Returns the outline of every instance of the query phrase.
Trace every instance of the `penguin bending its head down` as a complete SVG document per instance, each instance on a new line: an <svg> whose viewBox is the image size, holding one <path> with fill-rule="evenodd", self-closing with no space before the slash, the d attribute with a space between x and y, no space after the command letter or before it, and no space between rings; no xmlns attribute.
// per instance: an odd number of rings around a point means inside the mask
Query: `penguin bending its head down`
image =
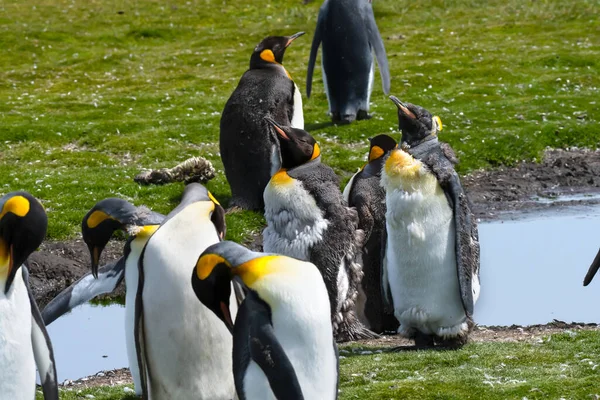
<svg viewBox="0 0 600 400"><path fill-rule="evenodd" d="M12 192L0 198L0 370L2 375L0 379L0 398L15 400L30 400L35 398L36 388L36 366L39 373L44 399L59 400L56 372L52 346L38 308L32 294L28 279L29 274L25 263L28 257L42 242L45 236L47 227L47 217L42 205L28 192Z"/></svg>
<svg viewBox="0 0 600 400"><path fill-rule="evenodd" d="M419 106L403 103L391 95L391 98L398 108L399 127L402 132L402 147L392 151L386 161L382 174L381 183L386 191L386 225L385 256L383 264L383 288L391 297L395 314L400 323L399 333L404 336L414 338L417 346L431 346L435 343L450 347L458 347L465 344L473 324L472 318L475 303L479 295L479 246L477 226L468 199L461 186L458 175L452 166L455 159L448 146L441 146L437 138L437 133L441 128L441 121Z"/></svg>
<svg viewBox="0 0 600 400"><path fill-rule="evenodd" d="M390 76L385 48L377 27L370 0L325 0L320 9L310 55L307 76L307 97L310 97L313 71L319 46L322 41L322 75L333 123L349 123L355 120L370 118L368 114L374 71L374 62L372 52L374 51L379 65L384 93L388 95L390 88Z"/></svg>
<svg viewBox="0 0 600 400"><path fill-rule="evenodd" d="M362 325L356 317L355 306L359 285L362 278L361 251L364 235L358 227L358 217L355 209L347 207L339 188L339 179L332 169L320 162L320 149L314 138L304 130L283 126L271 119L267 119L280 142L282 167L271 179L264 192L266 227L263 233L263 246L265 252L282 254L314 263L321 273L329 294L334 335L339 342L376 336Z"/></svg>
<svg viewBox="0 0 600 400"><path fill-rule="evenodd" d="M220 152L227 180L231 188L232 198L229 204L245 209L260 210L264 209L263 192L272 174L280 168L279 145L264 118L269 117L281 124L304 128L301 94L288 72L282 65L284 53L289 45L305 32L299 32L291 36L275 36L267 37L256 46L250 60L250 69L245 72L225 106L220 119Z"/></svg>
<svg viewBox="0 0 600 400"><path fill-rule="evenodd" d="M82 221L82 237L88 247L91 257L91 274L85 275L54 298L44 309L42 313L44 322L48 325L63 314L101 294L114 292L125 276L126 291L125 308L125 334L128 360L136 394L141 396L142 392L134 336L135 301L139 277L138 272L138 260L145 244L164 219L164 215L154 212L143 206L137 207L125 200L117 198L107 198L97 203L84 217ZM130 235L125 245L123 255L119 260L104 267L99 271L99 261L102 252L116 230L124 230Z"/></svg>
<svg viewBox="0 0 600 400"><path fill-rule="evenodd" d="M393 314L393 310L384 311L384 304L381 294L382 242L382 236L385 229L385 191L380 183L381 173L384 161L389 153L397 147L396 141L388 135L378 135L370 140L370 148L367 163L350 180L344 190L344 198L350 207L355 207L358 213L359 221L358 227L365 232L365 244L362 249L363 272L364 276L362 280L359 296L357 313L367 327L377 333L381 333L385 331L396 331L398 327L398 322Z"/></svg>
<svg viewBox="0 0 600 400"><path fill-rule="evenodd" d="M198 260L192 275L192 285L199 300L221 319L233 333L233 375L239 399L252 400L337 399L338 369L337 348L333 337L330 319L328 294L318 269L311 263L280 255L254 252L236 243L225 241L208 247ZM229 314L230 282L235 277L242 281L246 289L246 296L239 309L234 325Z"/></svg>
<svg viewBox="0 0 600 400"><path fill-rule="evenodd" d="M205 187L197 183L191 183L186 186L180 203L166 218L147 242L139 258L139 278L135 311L135 337L142 384L143 397L155 400L174 399L231 400L235 394L231 362L232 341L230 332L211 311L197 300L189 281L190 266L194 265L203 251L211 245L219 242L225 233L224 210ZM237 303L233 300L229 311L231 315L236 315Z"/></svg>

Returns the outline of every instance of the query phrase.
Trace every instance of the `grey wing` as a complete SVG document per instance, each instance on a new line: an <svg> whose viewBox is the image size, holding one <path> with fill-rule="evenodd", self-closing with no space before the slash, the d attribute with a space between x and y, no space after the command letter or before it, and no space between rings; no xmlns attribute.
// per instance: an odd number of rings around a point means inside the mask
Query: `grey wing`
<svg viewBox="0 0 600 400"><path fill-rule="evenodd" d="M357 176L361 171L359 170L352 176L345 187L343 191L343 197L347 204L351 206L354 205L350 203L350 197L355 179Z"/></svg>
<svg viewBox="0 0 600 400"><path fill-rule="evenodd" d="M98 279L95 279L91 273L86 274L77 281L57 295L44 309L41 314L45 324L48 325L61 316L78 306L89 301L99 295L113 292L123 279L124 275L125 261L124 257L116 261L103 266L99 270Z"/></svg>
<svg viewBox="0 0 600 400"><path fill-rule="evenodd" d="M53 351L50 339L29 285L29 274L26 267L22 265L23 273L23 277L28 293L30 301L32 317L32 327L31 338L35 362L38 370L45 400L59 400L57 377Z"/></svg>
<svg viewBox="0 0 600 400"><path fill-rule="evenodd" d="M313 38L309 59L307 72L306 89L306 95L308 99L311 95L313 71L315 64L319 46L322 41L324 22L327 15L328 5L326 0L325 3L321 6L318 17L315 32Z"/></svg>
<svg viewBox="0 0 600 400"><path fill-rule="evenodd" d="M457 270L462 300L464 308L468 315L472 315L475 302L479 292L480 249L478 236L477 223L473 214L467 197L460 183L458 175L453 169L448 178L440 182L450 203L455 219L456 247L456 254ZM477 279L474 285L474 279Z"/></svg>
<svg viewBox="0 0 600 400"><path fill-rule="evenodd" d="M599 250L588 271L584 279L583 285L586 286L591 282L600 267L600 250Z"/></svg>
<svg viewBox="0 0 600 400"><path fill-rule="evenodd" d="M134 330L134 338L138 362L141 390L143 399L149 399L148 380L150 379L150 375L146 361L145 348L145 336L143 314L143 301L142 297L144 285L144 275L143 262L145 254L145 247L138 261L138 265L139 277L135 303Z"/></svg>
<svg viewBox="0 0 600 400"><path fill-rule="evenodd" d="M390 88L390 75L387 57L383 41L378 30L372 8L371 4L366 2L363 6L365 9L362 15L363 15L369 42L375 53L381 76L383 91L386 95L389 94Z"/></svg>
<svg viewBox="0 0 600 400"><path fill-rule="evenodd" d="M387 242L387 229L386 227L382 230L381 247L381 287L382 299L383 303L384 313L393 314L394 310L393 299L391 293L390 285L387 272L387 262L386 258Z"/></svg>

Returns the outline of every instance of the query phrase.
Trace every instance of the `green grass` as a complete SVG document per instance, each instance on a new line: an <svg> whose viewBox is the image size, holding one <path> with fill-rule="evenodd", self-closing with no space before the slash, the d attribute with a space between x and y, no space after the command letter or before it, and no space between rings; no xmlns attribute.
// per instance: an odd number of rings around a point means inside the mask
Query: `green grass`
<svg viewBox="0 0 600 400"><path fill-rule="evenodd" d="M131 179L142 168L168 167L197 154L211 159L219 173L207 186L226 205L230 196L218 154L219 117L225 103L248 65L252 48L266 35L308 32L288 49L284 63L303 91L309 51L320 2L303 5L300 0L256 1L191 0L167 3L155 0L122 1L6 0L0 6L0 138L0 193L26 189L42 200L50 217L48 239L74 238L83 215L96 201L115 195L164 213L176 206L183 184L141 187ZM445 125L441 137L455 148L461 159L460 172L513 164L521 160L539 160L545 147L599 146L600 24L597 0L553 1L492 0L418 1L376 0L373 7L387 49L392 77L392 93L404 100L424 106L441 117ZM318 69L311 99L304 99L305 124L321 143L324 158L345 180L361 165L367 151L367 138L382 133L397 133L396 107L383 95L378 75L372 99L373 119L346 126L329 126L326 99ZM259 229L263 221L259 215L247 212L228 215L229 239L242 240Z"/></svg>
<svg viewBox="0 0 600 400"><path fill-rule="evenodd" d="M541 343L473 343L458 351L427 351L396 353L381 353L379 348L350 346L342 346L339 353L344 357L340 361L340 399L371 399L375 400L400 399L408 400L475 399L503 400L510 399L595 399L600 393L600 331L565 331L567 332L545 337ZM92 393L98 400L134 399L124 395L123 387L90 389L79 392L62 392L61 399L80 399Z"/></svg>

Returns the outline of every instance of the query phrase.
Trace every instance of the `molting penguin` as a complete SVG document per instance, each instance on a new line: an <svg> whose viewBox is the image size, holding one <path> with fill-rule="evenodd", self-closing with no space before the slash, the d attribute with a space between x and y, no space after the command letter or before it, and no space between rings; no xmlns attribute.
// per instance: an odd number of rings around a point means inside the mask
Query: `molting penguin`
<svg viewBox="0 0 600 400"><path fill-rule="evenodd" d="M42 205L27 192L12 192L0 198L0 369L1 373L0 384L0 398L14 400L30 400L35 398L36 388L36 366L39 373L45 400L59 398L54 358L51 343L29 285L27 268L24 264L28 256L42 243L47 227L47 217Z"/></svg>
<svg viewBox="0 0 600 400"><path fill-rule="evenodd" d="M390 76L385 48L376 24L370 0L325 0L319 12L315 33L313 38L307 73L307 97L310 97L313 71L320 43L323 42L322 61L323 81L333 122L349 123L357 119L367 119L374 72L374 65L372 51L374 50L380 70L384 94L388 94L390 89Z"/></svg>
<svg viewBox="0 0 600 400"><path fill-rule="evenodd" d="M422 108L411 104L405 104L390 96L398 108L399 126L402 132L402 148L393 150L385 162L381 182L386 190L386 231L387 235L383 274L383 286L391 296L396 317L400 323L399 334L414 338L417 346L431 346L435 343L456 348L465 344L473 324L472 319L474 305L479 295L479 245L476 221L472 213L468 199L462 188L453 164L456 160L449 146L441 146L437 138L437 133L441 128L441 121Z"/></svg>
<svg viewBox="0 0 600 400"><path fill-rule="evenodd" d="M595 258L590 266L588 271L584 279L584 281L583 285L586 286L590 284L598 270L600 269L600 250L599 250Z"/></svg>
<svg viewBox="0 0 600 400"><path fill-rule="evenodd" d="M228 330L212 312L198 301L190 284L190 267L196 263L200 255L207 247L220 241L225 232L224 210L206 189L201 184L191 183L185 188L181 202L168 216L147 242L139 261L139 279L135 316L136 323L135 336L142 381L144 397L155 400L174 399L231 400L235 394L231 362L232 338ZM235 315L238 304L233 300L229 313Z"/></svg>
<svg viewBox="0 0 600 400"><path fill-rule="evenodd" d="M117 198L108 198L97 203L84 217L82 223L82 236L90 251L92 272L84 276L53 299L44 309L42 313L44 322L48 325L63 314L103 293L109 293L115 290L125 276L126 291L125 310L125 331L127 351L129 365L137 396L142 394L134 334L135 301L139 277L138 272L138 263L139 257L147 241L166 216L154 212L144 206L136 207L125 200ZM99 261L102 252L116 230L124 230L130 235L125 245L123 256L117 261L104 266L99 270Z"/></svg>
<svg viewBox="0 0 600 400"><path fill-rule="evenodd" d="M337 349L333 336L330 318L328 293L318 269L311 263L280 255L254 252L233 242L226 241L210 246L200 257L192 275L192 285L200 301L221 318L233 333L233 371L238 398L248 400L337 399L338 367ZM228 311L230 292L230 282L234 276L239 278L246 287L246 296L239 309L234 326Z"/></svg>
<svg viewBox="0 0 600 400"><path fill-rule="evenodd" d="M363 275L360 257L364 236L363 232L357 228L358 218L356 210L346 206L339 188L339 179L332 169L320 162L320 149L314 138L302 130L289 127L284 127L269 119L272 126L280 142L282 161L282 168L271 179L264 192L266 227L263 233L263 247L266 252L277 253L312 262L320 270L329 294L334 334L338 341L344 341L376 336L362 325L358 320L355 313L355 304L359 285Z"/></svg>
<svg viewBox="0 0 600 400"><path fill-rule="evenodd" d="M355 207L358 213L359 221L358 227L365 232L366 241L362 251L363 270L364 274L361 285L362 289L359 298L357 312L362 321L373 331L379 333L386 331L397 331L398 323L391 310L384 312L384 304L381 294L382 236L385 229L385 191L380 184L381 170L385 159L389 152L397 147L396 140L386 135L379 135L370 140L370 148L367 163L351 179L344 190L344 198L350 207Z"/></svg>
<svg viewBox="0 0 600 400"><path fill-rule="evenodd" d="M246 71L225 106L220 121L220 152L227 180L231 188L232 194L230 205L248 209L260 210L264 208L263 191L273 173L279 169L280 157L278 141L273 135L263 117L269 117L282 124L300 128L304 127L301 93L282 63L286 48L298 37L305 33L300 32L288 37L267 37L256 46L250 60L250 69Z"/></svg>

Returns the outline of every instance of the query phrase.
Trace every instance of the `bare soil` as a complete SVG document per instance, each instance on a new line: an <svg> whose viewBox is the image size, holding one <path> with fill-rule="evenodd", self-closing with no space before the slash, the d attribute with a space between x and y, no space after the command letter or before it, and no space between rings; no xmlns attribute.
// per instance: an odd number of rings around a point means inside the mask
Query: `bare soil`
<svg viewBox="0 0 600 400"><path fill-rule="evenodd" d="M535 199L542 197L551 199L559 196L581 194L600 194L600 150L570 149L568 150L547 150L544 159L541 163L522 163L514 167L475 172L462 178L462 183L472 202L476 216L481 220L491 220L501 218L515 218L519 215L545 210L560 209L568 206L600 203L600 198L579 200L541 203ZM90 255L84 243L80 239L62 242L46 242L30 257L31 279L35 297L41 309L62 290L90 271ZM117 258L122 254L123 242L112 241L103 252L102 264ZM122 284L117 292L105 297L111 299L124 298L124 288ZM259 247L262 239L258 237L246 243L252 247Z"/></svg>

